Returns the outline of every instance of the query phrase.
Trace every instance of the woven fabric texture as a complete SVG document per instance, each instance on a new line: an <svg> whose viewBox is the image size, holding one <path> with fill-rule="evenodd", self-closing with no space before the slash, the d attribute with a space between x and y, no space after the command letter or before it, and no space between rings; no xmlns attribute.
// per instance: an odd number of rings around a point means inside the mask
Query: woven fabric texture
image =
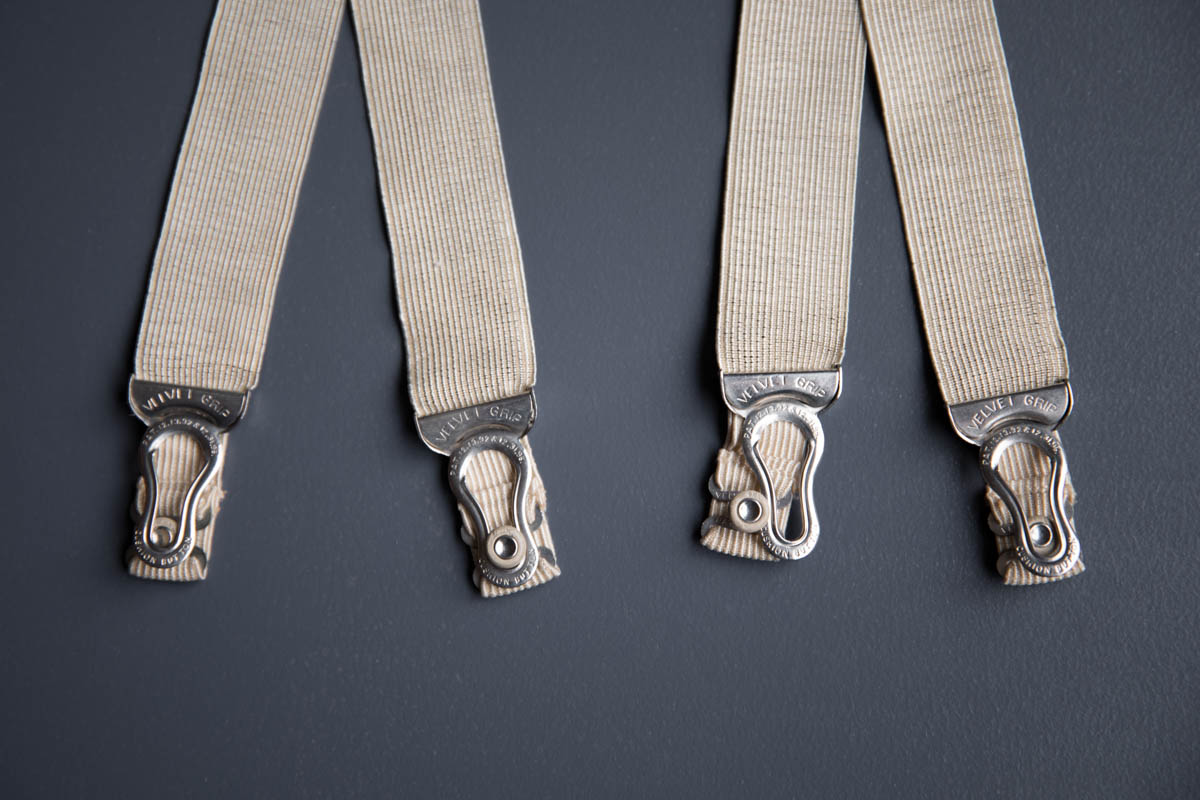
<svg viewBox="0 0 1200 800"><path fill-rule="evenodd" d="M417 415L426 416L528 392L535 382L534 346L520 251L494 108L477 0L356 0L353 6L384 207L392 248L401 318L406 334L411 395Z"/></svg>
<svg viewBox="0 0 1200 800"><path fill-rule="evenodd" d="M258 382L279 273L294 218L295 207L330 66L344 0L220 0L213 19L201 74L175 171L152 270L135 358L135 378L240 392L252 389ZM191 437L175 436L164 441L155 457L164 514L177 516L185 492L201 466L200 449ZM221 492L220 471L199 506L211 521L196 532L196 553L176 568L156 569L134 556L127 560L131 575L174 582L204 579ZM140 479L135 504L139 514L146 499Z"/></svg>
<svg viewBox="0 0 1200 800"><path fill-rule="evenodd" d="M945 401L951 405L1060 383L1068 379L1066 348L1059 328L1049 272L1037 221L1007 65L992 0L862 0L862 11L882 100L890 150L928 345ZM1045 516L1043 488L1051 467L1046 456L1026 448L1014 448L1002 456L999 467L1031 514ZM999 568L1007 584L1028 585L1061 579L1038 578L1006 555L1013 542L998 536ZM1008 518L997 497L987 492L994 518ZM1074 502L1074 489L1068 478L1068 495ZM1083 571L1081 563L1066 578Z"/></svg>
<svg viewBox="0 0 1200 800"><path fill-rule="evenodd" d="M410 394L418 416L450 411L531 391L535 381L535 353L522 261L495 112L477 0L354 0L353 5L382 198L392 249L399 306L407 346ZM480 499L489 521L504 519L516 478L502 454L486 453L472 459L465 476L468 487L484 491ZM558 575L545 510L544 488L538 475L531 492L543 513L536 538L550 555L522 589L530 588ZM511 593L482 579L481 592L488 597ZM526 440L524 446L536 476L536 468Z"/></svg>
<svg viewBox="0 0 1200 800"><path fill-rule="evenodd" d="M908 245L930 351L945 401L952 405L1061 383L1068 378L1066 351L1057 320L1050 278L1036 217L1014 101L992 0L862 0L863 14L880 91Z"/></svg>
<svg viewBox="0 0 1200 800"><path fill-rule="evenodd" d="M191 114L182 143L152 269L135 360L135 377L220 390L244 392L257 385L277 283L331 61L343 0L222 0L217 6Z"/></svg>
<svg viewBox="0 0 1200 800"><path fill-rule="evenodd" d="M1066 352L1059 328L996 18L990 0L823 0L746 0L743 6L730 135L717 346L723 373L826 369L840 364L845 330L857 143L863 83L864 25L879 84L905 228L929 346L945 401L953 404L1052 385L1067 380ZM740 451L741 420L734 415L712 479L710 515L702 527L702 544L720 552L766 560L774 558L754 535L738 532L729 521L729 501L737 490L758 487ZM1050 461L1034 449L1013 447L1002 456L998 467L1032 515L1043 516ZM806 442L791 426L776 422L760 441L777 486L790 486ZM1026 585L1054 580L1033 576L1012 558L1012 538L997 534L998 568L1008 584ZM993 531L1007 520L1007 512L989 490ZM777 518L786 525L787 506L781 503Z"/></svg>
<svg viewBox="0 0 1200 800"><path fill-rule="evenodd" d="M411 394L417 414L423 415L505 398L533 388L534 349L520 253L499 139L476 0L356 0L354 10L384 208L394 257L397 293L407 342ZM222 0L218 5L154 263L135 363L136 378L245 392L257 384L278 279L343 9L344 0ZM200 464L199 448L187 437L173 437L162 444L155 461L164 493L163 513L174 515ZM485 454L473 460L466 477L491 520L503 518L514 477L496 453ZM205 577L213 521L197 533L197 555L177 568L161 571L131 558L130 571L141 577L193 581ZM535 466L531 501L538 509L537 540L548 556L524 589L558 575L545 515L544 488ZM219 474L203 505L214 516L221 494ZM481 591L490 597L508 592L484 582ZM139 486L138 509L144 502L144 487Z"/></svg>
<svg viewBox="0 0 1200 800"><path fill-rule="evenodd" d="M842 362L846 329L855 187L866 46L856 0L745 0L742 13L728 147L717 343L718 363L725 373L795 372L833 369Z"/></svg>
<svg viewBox="0 0 1200 800"><path fill-rule="evenodd" d="M842 363L847 322L853 217L866 45L856 0L746 0L742 9L728 148L717 335L718 362L723 373L797 372L834 369ZM776 560L757 535L737 531L729 521L729 500L735 492L758 486L740 451L741 418L731 414L726 443L718 455L710 514L703 527L702 544L718 552L763 560ZM806 441L793 426L779 422L767 428L759 447L776 486L791 487ZM776 516L785 526L791 502L782 502Z"/></svg>

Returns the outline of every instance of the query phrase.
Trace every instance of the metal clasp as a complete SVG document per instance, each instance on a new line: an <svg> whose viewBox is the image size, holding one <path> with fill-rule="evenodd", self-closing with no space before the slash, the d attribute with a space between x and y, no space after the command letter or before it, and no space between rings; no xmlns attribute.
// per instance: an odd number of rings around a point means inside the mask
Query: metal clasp
<svg viewBox="0 0 1200 800"><path fill-rule="evenodd" d="M1074 569L1079 557L1079 545L1066 499L1067 462L1061 443L1053 432L1068 416L1073 401L1068 383L950 406L949 413L955 430L961 438L980 447L980 469L986 485L994 491L1008 511L1011 521L1000 533L1014 538L1016 557L1029 572L1042 577L1061 577ZM1045 502L1049 516L1031 518L1011 487L997 469L1001 458L1010 447L1022 444L1033 446L1051 461L1051 474Z"/></svg>
<svg viewBox="0 0 1200 800"><path fill-rule="evenodd" d="M758 533L767 549L780 559L795 560L807 556L816 545L819 535L819 524L812 495L813 479L824 449L824 436L818 413L826 409L841 393L841 368L835 370L794 373L722 374L725 402L731 412L743 418L741 446L743 457L755 477L759 490L749 489L735 495L730 504L730 518L734 527L746 533ZM781 493L775 485L757 446L764 431L775 422L787 422L796 426L806 441L805 451L792 481L797 487L793 502L799 502L800 531L797 537L787 537L785 524L781 524L776 506Z"/></svg>
<svg viewBox="0 0 1200 800"><path fill-rule="evenodd" d="M483 576L495 585L505 588L517 587L528 581L537 570L541 555L533 537L527 511L532 472L529 458L521 441L532 426L536 415L536 404L532 390L518 396L418 418L417 425L422 439L430 449L450 457L449 478L452 491L469 515L472 530L470 540L475 561ZM509 502L513 524L489 528L482 507L466 482L466 471L474 456L487 451L500 452L508 458L517 477Z"/></svg>
<svg viewBox="0 0 1200 800"><path fill-rule="evenodd" d="M133 551L146 563L156 568L165 569L180 565L196 552L196 532L211 523L211 508L199 509L200 500L222 468L224 457L224 435L244 414L249 393L226 392L174 384L146 381L130 378L129 401L134 412L148 427L139 444L138 467L145 489L144 503L133 537ZM168 438L177 435L189 436L200 445L204 463L186 492L177 517L161 512L162 499L154 455Z"/></svg>

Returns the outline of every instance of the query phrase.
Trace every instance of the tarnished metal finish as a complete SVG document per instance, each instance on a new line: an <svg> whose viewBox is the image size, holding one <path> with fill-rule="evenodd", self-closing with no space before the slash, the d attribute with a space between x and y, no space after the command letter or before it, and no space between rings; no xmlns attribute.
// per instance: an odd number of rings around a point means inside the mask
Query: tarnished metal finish
<svg viewBox="0 0 1200 800"><path fill-rule="evenodd" d="M808 556L819 539L819 523L813 499L813 480L824 449L824 433L817 415L836 399L841 390L841 370L815 372L736 374L722 376L724 398L731 412L743 418L741 449L743 458L755 478L757 486L731 497L728 519L734 528L745 533L758 534L768 551L782 560L795 560ZM785 422L798 427L806 443L797 471L786 486L776 487L757 445L766 429L776 422ZM788 537L780 513L787 507L780 497L790 498L798 508L799 535Z"/></svg>
<svg viewBox="0 0 1200 800"><path fill-rule="evenodd" d="M1045 577L1060 577L1070 572L1078 561L1080 548L1066 500L1066 459L1061 444L1054 434L1044 427L1030 423L1017 423L996 429L983 444L980 453L980 466L985 482L1003 502L1012 520L1003 532L1014 538L1016 556L1024 567L1034 574ZM1046 506L1049 510L1048 519L1030 519L1012 489L997 469L1001 457L1007 448L1020 444L1032 445L1050 459L1052 467Z"/></svg>
<svg viewBox="0 0 1200 800"><path fill-rule="evenodd" d="M149 425L166 414L188 411L202 416L222 431L228 430L244 415L250 392L239 393L142 380L131 378L129 386L129 403L135 414L144 422Z"/></svg>
<svg viewBox="0 0 1200 800"><path fill-rule="evenodd" d="M841 386L841 369L832 370L789 373L722 374L723 392L726 404L733 412L743 416L754 407L777 397L798 401L817 411L823 410L839 397Z"/></svg>
<svg viewBox="0 0 1200 800"><path fill-rule="evenodd" d="M424 442L435 452L450 456L449 477L452 492L468 514L473 535L469 539L477 566L488 581L503 588L514 588L527 582L537 569L542 554L533 538L527 512L532 475L531 463L521 440L531 427L536 416L536 402L531 391L522 395L434 415L417 418L418 429ZM509 505L513 524L489 529L481 506L466 482L466 470L473 457L485 451L495 451L504 454L513 466L516 478Z"/></svg>
<svg viewBox="0 0 1200 800"><path fill-rule="evenodd" d="M954 429L959 436L969 443L981 446L993 430L1006 423L1017 420L1031 422L1049 430L1055 430L1069 415L1072 403L1072 396L1069 384L1065 382L1042 388L949 406L948 410Z"/></svg>
<svg viewBox="0 0 1200 800"><path fill-rule="evenodd" d="M520 439L531 429L536 417L536 403L534 395L531 391L516 396L496 401L417 418L418 431L422 439L429 448L443 455L450 455L459 442L479 431L491 429L506 430Z"/></svg>
<svg viewBox="0 0 1200 800"><path fill-rule="evenodd" d="M197 531L211 522L211 509L200 509L200 500L220 471L224 458L224 441L222 437L244 414L248 401L248 393L227 392L130 378L129 401L134 413L148 425L138 449L138 470L144 485L144 502L133 537L133 550L140 559L155 568L166 569L180 565L194 553ZM172 436L186 436L195 440L201 449L203 464L187 490L177 517L161 513L162 500L154 456L163 443Z"/></svg>
<svg viewBox="0 0 1200 800"><path fill-rule="evenodd" d="M734 495L730 502L730 509L729 520L736 529L746 533L758 533L766 526L773 515L769 513L769 501L763 493L753 490L745 490Z"/></svg>

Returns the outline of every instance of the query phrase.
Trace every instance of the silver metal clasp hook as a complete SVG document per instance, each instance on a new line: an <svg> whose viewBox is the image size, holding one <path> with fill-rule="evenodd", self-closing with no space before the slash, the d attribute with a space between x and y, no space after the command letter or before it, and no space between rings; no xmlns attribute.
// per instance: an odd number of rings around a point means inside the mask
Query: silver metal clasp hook
<svg viewBox="0 0 1200 800"><path fill-rule="evenodd" d="M1079 547L1066 497L1067 464L1061 443L1053 432L1069 414L1072 402L1070 387L1066 382L1049 387L950 406L949 410L953 426L961 438L980 447L980 469L986 485L994 491L1008 511L1010 521L1000 532L1014 539L1016 557L1029 572L1042 577L1060 577L1071 571L1079 560ZM1003 454L1016 444L1033 446L1050 460L1051 472L1043 505L1048 511L1045 517L1032 518L998 468Z"/></svg>
<svg viewBox="0 0 1200 800"><path fill-rule="evenodd" d="M449 477L452 492L468 513L472 530L471 543L475 561L482 575L493 584L505 588L514 588L527 582L537 570L542 555L533 537L527 511L532 475L530 460L521 440L532 426L536 415L535 399L531 391L517 396L443 413L417 418L418 429L424 442L435 452L450 456ZM506 455L517 477L508 501L513 524L489 528L482 506L466 482L466 471L474 457L488 450Z"/></svg>
<svg viewBox="0 0 1200 800"><path fill-rule="evenodd" d="M224 442L222 436L244 415L249 393L224 392L180 385L138 380L134 377L129 384L129 401L134 412L148 427L140 442L138 453L139 473L144 483L144 502L133 537L133 550L139 558L153 567L165 569L180 565L196 552L196 532L211 522L211 508L200 510L200 500L220 471L224 460ZM203 460L200 470L186 491L177 516L164 513L155 455L167 439L178 435L192 438L200 447Z"/></svg>
<svg viewBox="0 0 1200 800"><path fill-rule="evenodd" d="M744 459L754 475L759 488L742 491L732 498L729 516L735 528L746 533L758 533L765 547L779 559L794 560L808 556L819 539L819 523L813 498L813 479L824 450L824 436L818 413L828 407L840 394L841 370L819 372L736 374L722 376L725 400L728 408L743 419L741 447ZM757 446L766 429L776 422L787 422L796 426L807 443L791 485L795 487L794 502L799 504L799 534L790 538L786 534L786 526L780 522L777 506L780 496L792 491L790 485L781 493L776 486Z"/></svg>
<svg viewBox="0 0 1200 800"><path fill-rule="evenodd" d="M1019 423L1001 428L991 435L981 448L981 470L986 483L1001 498L1012 520L1010 534L1016 538L1016 556L1031 573L1047 577L1060 576L1070 571L1079 559L1079 545L1066 504L1066 461L1061 444L1053 434L1039 426ZM1030 520L1012 489L997 469L1001 457L1007 448L1019 444L1028 444L1037 448L1050 459L1052 467L1047 502L1049 517L1043 520Z"/></svg>

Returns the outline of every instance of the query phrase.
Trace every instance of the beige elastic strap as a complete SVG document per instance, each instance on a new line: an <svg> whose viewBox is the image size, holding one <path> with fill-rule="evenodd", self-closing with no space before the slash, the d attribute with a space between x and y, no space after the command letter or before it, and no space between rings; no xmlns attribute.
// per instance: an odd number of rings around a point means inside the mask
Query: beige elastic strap
<svg viewBox="0 0 1200 800"><path fill-rule="evenodd" d="M1009 77L992 0L862 0L863 14L880 90L907 238L928 344L945 401L951 405L1044 387L1068 380L1067 354L1058 324L1048 268L1037 221ZM1026 509L1042 515L1050 466L1047 456L1020 444L1003 455L1000 468ZM1033 576L1011 557L1013 541L998 535L999 568L1007 583L1024 585L1057 579ZM989 490L993 530L1010 519L1000 499ZM1067 499L1073 506L1075 493L1068 478ZM1083 571L1080 562L1064 578Z"/></svg>
<svg viewBox="0 0 1200 800"><path fill-rule="evenodd" d="M258 380L277 283L332 56L344 0L220 0L215 13L193 105L178 160L152 270L135 359L135 378L239 393L253 389ZM164 441L155 458L165 514L177 514L184 494L200 468L200 450L192 439L176 435ZM194 554L177 567L159 570L133 556L128 563L131 574L150 579L184 581L204 579L222 492L219 472L200 507L209 509L209 522L197 531ZM142 509L146 490L139 480L136 505Z"/></svg>
<svg viewBox="0 0 1200 800"><path fill-rule="evenodd" d="M1067 380L1066 351L1057 321L1049 273L1037 223L1012 92L991 0L862 0L886 120L889 141L913 269L932 358L946 402L952 405L1046 386Z"/></svg>
<svg viewBox="0 0 1200 800"><path fill-rule="evenodd" d="M742 13L728 147L717 340L718 361L723 374L798 372L836 369L842 362L846 332L855 187L866 46L856 0L744 0ZM743 419L730 413L728 435L710 486L712 502L701 536L703 545L726 554L776 561L757 535L736 530L730 521L730 499L757 483L739 448ZM794 425L775 423L758 444L775 486L791 486L806 444ZM779 518L785 524L792 496L780 497Z"/></svg>
<svg viewBox="0 0 1200 800"><path fill-rule="evenodd" d="M531 391L535 381L535 354L521 256L492 95L477 0L354 0L353 4L383 203L391 242L400 315L406 336L410 391L418 417L494 401ZM465 480L479 500L490 527L514 524L507 506L515 481L512 466L501 453L485 452L473 458ZM534 464L528 511L534 538L544 553L537 571L520 589L542 584L559 574L545 513L545 489ZM482 594L490 597L520 591L496 586L476 575ZM466 537L478 536L462 506Z"/></svg>
<svg viewBox="0 0 1200 800"><path fill-rule="evenodd" d="M930 349L947 404L958 404L1065 382L1067 363L1035 213L1006 65L990 0L861 0L840 0L745 0L730 131L717 355L723 373L830 370L841 363L845 329L852 212L864 60L863 21L875 62L912 261ZM740 451L741 419L733 415L710 488L713 498L701 539L711 549L751 558L774 559L757 537L732 528L730 500L756 483ZM1031 515L1043 515L1051 463L1044 454L1019 444L1003 454L999 469ZM777 422L759 445L775 485L788 485L807 446L796 428ZM991 490L987 492L1001 557L997 565L1009 584L1032 584L1054 579L1031 575L1012 557L1014 542L1002 533L1010 514ZM791 496L780 498L778 513L786 517ZM1073 506L1075 493L1067 477L1067 501Z"/></svg>

